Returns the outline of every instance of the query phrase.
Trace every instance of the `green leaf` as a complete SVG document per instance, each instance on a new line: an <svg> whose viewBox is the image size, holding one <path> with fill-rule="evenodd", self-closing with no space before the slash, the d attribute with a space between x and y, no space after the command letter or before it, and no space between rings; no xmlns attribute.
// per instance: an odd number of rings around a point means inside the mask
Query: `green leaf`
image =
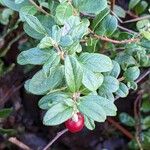
<svg viewBox="0 0 150 150"><path fill-rule="evenodd" d="M31 64L36 65L41 65L47 62L51 55L51 51L50 49L44 50L38 49L40 48L34 47L36 48L32 48L26 51L21 52L18 57L17 60L17 62L21 65Z"/></svg>
<svg viewBox="0 0 150 150"><path fill-rule="evenodd" d="M0 112L0 118L5 118L9 116L11 114L12 110L11 108L3 108L5 109L1 109Z"/></svg>
<svg viewBox="0 0 150 150"><path fill-rule="evenodd" d="M84 35L88 33L88 27L90 24L89 20L87 19L82 19L80 23L77 25L73 27L73 28L69 33L72 37L74 40L78 40L82 38Z"/></svg>
<svg viewBox="0 0 150 150"><path fill-rule="evenodd" d="M117 28L118 24L118 22L115 16L109 15L107 15L101 22L97 28L96 31L97 34L104 36L111 36Z"/></svg>
<svg viewBox="0 0 150 150"><path fill-rule="evenodd" d="M52 28L52 38L55 42L56 40L56 43L59 43L61 38L61 33L62 35L60 27L58 25L54 25Z"/></svg>
<svg viewBox="0 0 150 150"><path fill-rule="evenodd" d="M134 9L135 9L136 14L140 14L144 12L148 6L148 2L147 2L143 0L141 1L139 1L141 2L137 4Z"/></svg>
<svg viewBox="0 0 150 150"><path fill-rule="evenodd" d="M85 115L84 114L84 119L85 121L84 122L86 127L90 130L94 130L95 129L95 125L94 120L93 120Z"/></svg>
<svg viewBox="0 0 150 150"><path fill-rule="evenodd" d="M126 11L121 7L117 5L114 5L114 11L117 16L123 18L125 18L126 14Z"/></svg>
<svg viewBox="0 0 150 150"><path fill-rule="evenodd" d="M38 46L40 49L48 48L52 47L52 46L55 42L51 37L47 36L45 36L40 42Z"/></svg>
<svg viewBox="0 0 150 150"><path fill-rule="evenodd" d="M66 3L62 3L58 5L56 9L56 13L55 16L58 21L62 26L68 18L73 15L73 8L69 3L65 2Z"/></svg>
<svg viewBox="0 0 150 150"><path fill-rule="evenodd" d="M142 125L143 129L149 129L150 127L150 116L148 116L144 118L143 121L143 127Z"/></svg>
<svg viewBox="0 0 150 150"><path fill-rule="evenodd" d="M32 78L29 82L28 89L28 91L34 94L38 95L42 95L49 91L50 91L56 88L62 83L64 75L63 69L65 68L62 67L56 67L52 69L51 70L51 71L49 75L50 76L45 75L44 71L42 70L38 71Z"/></svg>
<svg viewBox="0 0 150 150"><path fill-rule="evenodd" d="M38 104L41 109L48 109L55 104L60 103L65 103L63 102L68 101L69 96L65 93L59 92L53 92L55 93L51 93L41 98Z"/></svg>
<svg viewBox="0 0 150 150"><path fill-rule="evenodd" d="M5 5L13 10L18 11L19 11L21 7L26 6L24 5L28 4L30 3L26 0L23 2L16 4L15 1L9 0L3 0L4 5ZM21 1L22 1L23 0L21 0Z"/></svg>
<svg viewBox="0 0 150 150"><path fill-rule="evenodd" d="M129 9L133 9L140 1L141 0L130 0L129 5Z"/></svg>
<svg viewBox="0 0 150 150"><path fill-rule="evenodd" d="M110 101L102 97L95 95L88 95L90 96L85 96L81 98L80 97L80 102L78 106L78 108L82 113L95 121L99 122L103 122L107 119L106 118L107 115L112 116L116 115L116 110L117 110L115 106L112 102L113 101Z"/></svg>
<svg viewBox="0 0 150 150"><path fill-rule="evenodd" d="M89 53L85 52L87 53L82 53L79 58L79 60L81 63L85 68L90 70L94 72L107 72L111 70L112 68L112 62L110 58L109 57L102 54L94 53Z"/></svg>
<svg viewBox="0 0 150 150"><path fill-rule="evenodd" d="M135 126L135 120L130 116L126 113L121 113L119 116L119 118L121 122L122 123L126 125L131 127Z"/></svg>
<svg viewBox="0 0 150 150"><path fill-rule="evenodd" d="M115 94L119 96L120 97L126 97L128 95L129 91L128 87L123 83L121 81L119 84L119 88L116 92Z"/></svg>
<svg viewBox="0 0 150 150"><path fill-rule="evenodd" d="M95 91L100 87L102 83L104 78L102 74L95 74L91 71L86 69L84 69L83 73L83 77L82 82L85 87L91 91Z"/></svg>
<svg viewBox="0 0 150 150"><path fill-rule="evenodd" d="M92 27L94 31L95 30L101 21L109 14L110 10L107 8L106 8L98 14L94 19L92 23Z"/></svg>
<svg viewBox="0 0 150 150"><path fill-rule="evenodd" d="M18 4L19 4L25 1L26 0L15 0L15 3Z"/></svg>
<svg viewBox="0 0 150 150"><path fill-rule="evenodd" d="M146 100L145 98L142 102L142 104L141 111L146 112L144 113L150 112L150 105L149 98L148 100L149 94Z"/></svg>
<svg viewBox="0 0 150 150"><path fill-rule="evenodd" d="M46 63L43 65L43 70L47 76L50 72L52 67L54 67L58 66L58 65L60 62L60 56L54 51L53 51L50 56Z"/></svg>
<svg viewBox="0 0 150 150"><path fill-rule="evenodd" d="M104 80L101 86L100 87L98 92L101 93L111 93L116 92L119 88L119 81L115 78L111 76L106 76L105 75Z"/></svg>
<svg viewBox="0 0 150 150"><path fill-rule="evenodd" d="M124 76L127 81L132 81L136 80L139 76L140 75L140 71L138 67L136 66L132 67L130 67L124 72Z"/></svg>
<svg viewBox="0 0 150 150"><path fill-rule="evenodd" d="M110 75L116 78L118 78L119 75L121 71L120 65L115 61L113 59L112 64L113 62L113 67L110 73Z"/></svg>
<svg viewBox="0 0 150 150"><path fill-rule="evenodd" d="M67 47L70 46L75 43L72 38L72 36L68 35L64 35L66 36L62 36L60 41L60 45L63 47Z"/></svg>
<svg viewBox="0 0 150 150"><path fill-rule="evenodd" d="M70 90L70 91L75 92L77 92L79 89L82 83L83 71L81 67L81 66L76 58L77 57L70 56L66 56L65 61L65 76L67 84Z"/></svg>
<svg viewBox="0 0 150 150"><path fill-rule="evenodd" d="M25 15L24 17L25 21L29 24L29 26L39 33L42 34L46 35L47 33L45 29L41 23L38 19L37 17L30 15Z"/></svg>
<svg viewBox="0 0 150 150"><path fill-rule="evenodd" d="M129 89L137 90L138 85L137 84L136 82L132 81L128 82L127 81L127 85Z"/></svg>
<svg viewBox="0 0 150 150"><path fill-rule="evenodd" d="M101 12L101 11L107 7L107 0L97 0L93 1L89 0L73 0L73 5L82 13L88 13L97 14Z"/></svg>
<svg viewBox="0 0 150 150"><path fill-rule="evenodd" d="M25 20L24 17L26 15L32 15L36 14L37 10L35 6L31 5L33 6L29 5L26 5L22 7L21 8L19 11L20 18L23 22Z"/></svg>
<svg viewBox="0 0 150 150"><path fill-rule="evenodd" d="M10 136L12 136L16 134L17 134L15 130L13 129L8 129L0 128L0 135L2 135L6 136L6 134Z"/></svg>
<svg viewBox="0 0 150 150"><path fill-rule="evenodd" d="M64 122L70 118L71 118L73 112L73 108L65 106L64 104L60 103L59 103L55 105L48 110L44 116L43 123L45 125L51 126L58 125Z"/></svg>

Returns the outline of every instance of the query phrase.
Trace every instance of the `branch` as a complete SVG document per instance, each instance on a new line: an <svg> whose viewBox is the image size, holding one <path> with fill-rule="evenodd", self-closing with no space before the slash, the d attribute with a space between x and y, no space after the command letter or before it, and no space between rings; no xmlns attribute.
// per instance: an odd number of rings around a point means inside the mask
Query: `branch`
<svg viewBox="0 0 150 150"><path fill-rule="evenodd" d="M54 142L64 134L69 131L67 130L69 129L65 129L61 131L57 133L57 134L46 146L43 150L47 150Z"/></svg>
<svg viewBox="0 0 150 150"><path fill-rule="evenodd" d="M34 1L35 0L29 0L29 2L37 8L37 10L45 14L46 15L51 15L43 9L42 6L38 6Z"/></svg>
<svg viewBox="0 0 150 150"><path fill-rule="evenodd" d="M141 39L138 38L134 38L123 40L120 41L111 39L107 37L101 36L100 36L96 34L91 30L89 28L90 33L96 38L101 40L104 41L110 42L116 44L124 44L128 43L137 42Z"/></svg>
<svg viewBox="0 0 150 150"><path fill-rule="evenodd" d="M126 31L132 34L138 35L138 33L134 31L127 28L123 27L119 25L118 24L118 28L122 30Z"/></svg>
<svg viewBox="0 0 150 150"><path fill-rule="evenodd" d="M141 142L140 133L141 135L141 115L140 110L142 97L142 93L140 92L134 103L134 111L135 125L136 132L135 133L135 138L140 149L140 150L144 150L143 149Z"/></svg>
<svg viewBox="0 0 150 150"><path fill-rule="evenodd" d="M16 145L20 148L24 150L30 150L32 149L25 144L20 141L15 137L11 137L7 140L10 142Z"/></svg>
<svg viewBox="0 0 150 150"><path fill-rule="evenodd" d="M150 15L145 15L147 16L144 16L133 19L122 22L123 23L129 23L138 21L146 19L150 19Z"/></svg>
<svg viewBox="0 0 150 150"><path fill-rule="evenodd" d="M125 135L130 139L133 139L134 138L132 134L127 130L123 127L117 122L111 118L110 117L107 119L109 123L110 122L112 124Z"/></svg>

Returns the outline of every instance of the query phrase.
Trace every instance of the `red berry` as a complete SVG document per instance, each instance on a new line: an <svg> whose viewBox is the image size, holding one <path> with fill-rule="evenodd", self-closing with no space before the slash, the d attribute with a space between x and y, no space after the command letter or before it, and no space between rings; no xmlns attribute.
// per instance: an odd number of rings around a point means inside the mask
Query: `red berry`
<svg viewBox="0 0 150 150"><path fill-rule="evenodd" d="M78 132L82 130L84 126L84 117L81 113L77 113L76 115L75 113L76 117L71 118L66 121L65 124L66 128L71 132L74 133ZM75 118L77 119L74 119Z"/></svg>

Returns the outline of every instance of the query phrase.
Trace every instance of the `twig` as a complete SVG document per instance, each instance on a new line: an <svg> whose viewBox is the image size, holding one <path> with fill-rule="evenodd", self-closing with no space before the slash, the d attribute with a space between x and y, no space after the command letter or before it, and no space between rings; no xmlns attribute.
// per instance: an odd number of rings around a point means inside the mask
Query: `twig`
<svg viewBox="0 0 150 150"><path fill-rule="evenodd" d="M144 16L133 19L122 22L125 23L129 23L138 21L146 19L149 19L150 17L150 15L146 15L148 16Z"/></svg>
<svg viewBox="0 0 150 150"><path fill-rule="evenodd" d="M110 122L112 124L125 135L130 139L133 139L134 137L130 132L123 127L117 122L111 118L110 117L107 119L109 123Z"/></svg>
<svg viewBox="0 0 150 150"><path fill-rule="evenodd" d="M119 18L115 12L111 10L111 12L117 19L120 23L123 23L123 21Z"/></svg>
<svg viewBox="0 0 150 150"><path fill-rule="evenodd" d="M119 25L118 24L118 28L128 32L132 34L133 34L137 35L138 33L132 30L126 28Z"/></svg>
<svg viewBox="0 0 150 150"><path fill-rule="evenodd" d="M67 132L68 132L68 129L65 129L61 131L57 133L57 134L46 146L43 150L47 150L57 139Z"/></svg>
<svg viewBox="0 0 150 150"><path fill-rule="evenodd" d="M11 137L7 140L10 142L16 145L20 148L24 150L31 150L31 148L20 141L15 137Z"/></svg>
<svg viewBox="0 0 150 150"><path fill-rule="evenodd" d="M35 0L29 0L30 3L34 5L37 9L39 11L47 15L51 15L49 13L45 11L42 7L37 5L34 1Z"/></svg>
<svg viewBox="0 0 150 150"><path fill-rule="evenodd" d="M110 0L111 2L111 10L113 11L116 0Z"/></svg>
<svg viewBox="0 0 150 150"><path fill-rule="evenodd" d="M141 116L140 111L142 96L141 92L136 99L134 103L134 111L135 123L135 127L136 131L135 134L135 138L140 149L140 150L144 150L143 149L141 142L140 133L141 135Z"/></svg>

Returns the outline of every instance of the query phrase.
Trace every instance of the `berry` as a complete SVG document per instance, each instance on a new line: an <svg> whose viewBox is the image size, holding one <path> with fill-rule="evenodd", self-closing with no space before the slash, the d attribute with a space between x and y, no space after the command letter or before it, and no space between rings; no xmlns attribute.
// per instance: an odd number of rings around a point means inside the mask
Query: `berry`
<svg viewBox="0 0 150 150"><path fill-rule="evenodd" d="M73 117L67 120L65 123L66 128L71 132L74 133L78 132L82 130L84 126L84 116L80 113L76 113L78 114L73 115Z"/></svg>

